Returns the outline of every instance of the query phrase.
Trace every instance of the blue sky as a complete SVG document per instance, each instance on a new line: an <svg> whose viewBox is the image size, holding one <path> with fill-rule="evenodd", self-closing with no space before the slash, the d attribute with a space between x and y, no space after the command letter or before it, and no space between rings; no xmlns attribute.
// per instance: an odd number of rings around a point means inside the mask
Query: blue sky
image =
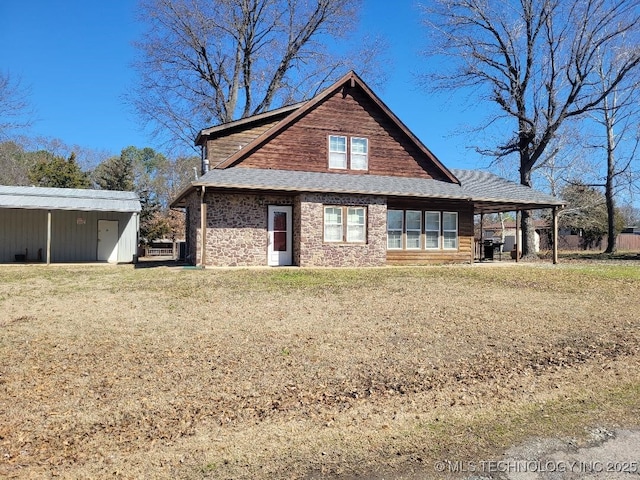
<svg viewBox="0 0 640 480"><path fill-rule="evenodd" d="M135 19L136 0L111 0L104 2L81 0L33 0L29 2L1 0L0 9L0 69L20 78L31 90L31 99L37 119L30 131L33 135L59 139L68 144L115 154L128 145L157 147L149 136L142 131L135 116L122 101L122 95L135 83L131 66L135 53L132 42L138 38L143 27ZM394 60L387 73L388 83L374 90L382 99L415 134L450 168L477 168L485 166L480 158L465 149L464 138L452 135L461 128L471 113L456 102L421 90L413 75L426 60L418 54L425 42L419 22L418 11L413 0L402 0L391 3L385 0L365 0L362 15L362 29L385 36L390 47L389 56Z"/></svg>

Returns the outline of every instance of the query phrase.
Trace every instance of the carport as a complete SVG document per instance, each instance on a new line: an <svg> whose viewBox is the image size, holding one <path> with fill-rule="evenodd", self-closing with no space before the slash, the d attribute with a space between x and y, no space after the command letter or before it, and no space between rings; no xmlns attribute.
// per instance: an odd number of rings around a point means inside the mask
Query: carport
<svg viewBox="0 0 640 480"><path fill-rule="evenodd" d="M141 206L137 193L101 190L8 186L0 186L0 263L29 262L62 263L90 262L129 263L136 261Z"/></svg>

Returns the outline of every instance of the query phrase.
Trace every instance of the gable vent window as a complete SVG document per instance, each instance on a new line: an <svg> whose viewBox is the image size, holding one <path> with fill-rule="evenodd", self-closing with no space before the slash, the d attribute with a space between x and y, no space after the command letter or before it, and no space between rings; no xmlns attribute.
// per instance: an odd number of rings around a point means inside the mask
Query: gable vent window
<svg viewBox="0 0 640 480"><path fill-rule="evenodd" d="M368 170L368 138L330 135L328 139L329 147L329 152L328 165L330 169L347 169L364 171Z"/></svg>

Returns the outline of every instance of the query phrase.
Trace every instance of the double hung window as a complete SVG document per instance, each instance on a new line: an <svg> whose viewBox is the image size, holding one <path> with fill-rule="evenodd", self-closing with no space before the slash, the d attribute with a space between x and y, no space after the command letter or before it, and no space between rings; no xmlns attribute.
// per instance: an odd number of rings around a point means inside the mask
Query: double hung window
<svg viewBox="0 0 640 480"><path fill-rule="evenodd" d="M338 206L324 206L324 242L347 243L366 243L366 207Z"/></svg>
<svg viewBox="0 0 640 480"><path fill-rule="evenodd" d="M440 248L440 212L427 211L425 214L425 247L428 249L436 249Z"/></svg>
<svg viewBox="0 0 640 480"><path fill-rule="evenodd" d="M329 136L329 168L342 169L347 169L347 140L345 136Z"/></svg>
<svg viewBox="0 0 640 480"><path fill-rule="evenodd" d="M352 170L368 170L368 140L365 138L361 138L351 137L351 147L350 164Z"/></svg>
<svg viewBox="0 0 640 480"><path fill-rule="evenodd" d="M458 246L458 216L457 212L442 212L443 234L443 249L456 249Z"/></svg>
<svg viewBox="0 0 640 480"><path fill-rule="evenodd" d="M402 240L404 221L404 211L400 210L387 210L387 249L403 249L403 244Z"/></svg>
<svg viewBox="0 0 640 480"><path fill-rule="evenodd" d="M422 211L406 211L406 249L421 249L422 217Z"/></svg>
<svg viewBox="0 0 640 480"><path fill-rule="evenodd" d="M330 135L328 140L329 146L329 152L328 165L330 169L347 169L364 171L368 170L368 159L369 147L367 138Z"/></svg>
<svg viewBox="0 0 640 480"><path fill-rule="evenodd" d="M389 210L387 212L387 249L422 250L458 249L458 212L427 211L415 210Z"/></svg>

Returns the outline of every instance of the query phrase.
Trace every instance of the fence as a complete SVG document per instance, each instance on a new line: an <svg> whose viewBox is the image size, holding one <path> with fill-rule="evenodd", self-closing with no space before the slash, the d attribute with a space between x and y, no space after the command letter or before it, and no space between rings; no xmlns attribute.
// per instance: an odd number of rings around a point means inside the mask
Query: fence
<svg viewBox="0 0 640 480"><path fill-rule="evenodd" d="M616 249L626 251L640 251L640 235L629 233L621 233L616 238ZM581 242L582 238L577 235L560 235L558 244L559 250L573 251L583 249ZM599 243L595 244L587 250L605 250L607 247L607 239L605 235ZM546 245L541 245L541 249L550 249L551 247L545 244Z"/></svg>
<svg viewBox="0 0 640 480"><path fill-rule="evenodd" d="M173 248L154 248L148 247L146 248L145 249L145 256L149 257L156 256L169 256L173 257L174 256L174 252Z"/></svg>

